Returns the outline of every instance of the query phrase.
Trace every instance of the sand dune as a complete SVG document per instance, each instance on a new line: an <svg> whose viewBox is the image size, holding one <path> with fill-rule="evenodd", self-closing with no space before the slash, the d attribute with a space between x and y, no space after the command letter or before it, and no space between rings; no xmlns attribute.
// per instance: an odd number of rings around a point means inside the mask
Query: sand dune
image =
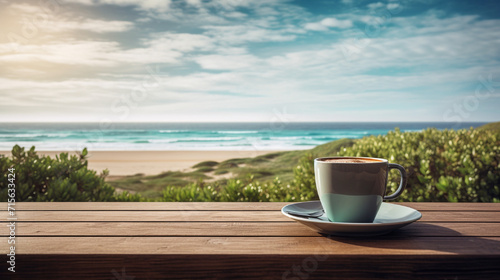
<svg viewBox="0 0 500 280"><path fill-rule="evenodd" d="M212 160L218 162L233 158L255 157L256 156L273 152L274 151L257 151L254 150L250 151L91 151L88 158L89 164L89 168L99 172L107 168L110 172L110 176L120 176L131 175L141 173L148 175L158 174L165 171L174 171L185 170L202 161ZM48 155L53 157L61 152L49 151L38 151L38 155ZM10 155L10 151L0 151L0 154Z"/></svg>

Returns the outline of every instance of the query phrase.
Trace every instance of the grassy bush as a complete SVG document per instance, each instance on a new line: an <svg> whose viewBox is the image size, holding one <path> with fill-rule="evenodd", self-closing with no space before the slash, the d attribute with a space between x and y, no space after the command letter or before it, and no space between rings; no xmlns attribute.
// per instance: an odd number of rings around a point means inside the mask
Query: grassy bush
<svg viewBox="0 0 500 280"><path fill-rule="evenodd" d="M225 169L219 169L215 170L214 174L217 175L221 175L229 173L229 171Z"/></svg>
<svg viewBox="0 0 500 280"><path fill-rule="evenodd" d="M294 170L294 181L290 184L284 184L277 176L273 181L261 183L255 180L255 175L248 176L246 180L232 179L225 181L214 182L209 184L201 182L191 184L185 187L180 187L170 186L165 189L161 201L184 201L188 202L203 201L238 202L262 202L285 201L305 201L318 199L314 181L314 172L312 166L313 158L312 154L306 154L300 161Z"/></svg>
<svg viewBox="0 0 500 280"><path fill-rule="evenodd" d="M355 141L353 145L348 140L323 146L319 146L303 156L294 170L294 179L288 184L283 184L277 177L273 182L259 183L251 175L249 180L230 180L225 184L216 182L208 185L195 183L185 188L169 187L163 194L163 201L303 201L318 199L314 179L313 158L323 156L357 156L385 158L392 162L404 165L409 174L408 186L398 201L419 201L438 202L442 201L459 202L500 202L500 150L500 137L496 132L476 130L446 130L428 129L421 132L402 132L397 129L381 136L370 136ZM389 192L395 191L399 180L399 173L390 172ZM329 150L333 146L342 148Z"/></svg>
<svg viewBox="0 0 500 280"><path fill-rule="evenodd" d="M407 188L398 201L413 201L486 202L500 202L500 135L494 132L485 130L446 130L428 129L421 132L408 132L404 133L397 129L385 135L366 137L355 142L353 146L342 149L338 154L342 156L357 156L385 158L392 162L402 164L409 173L409 178ZM394 191L397 187L399 175L396 171L390 173L390 191Z"/></svg>
<svg viewBox="0 0 500 280"><path fill-rule="evenodd" d="M244 164L248 162L252 158L235 158L233 159L226 160L222 162L221 162L219 166L222 167L227 167L232 164L236 164L237 167L240 164Z"/></svg>
<svg viewBox="0 0 500 280"><path fill-rule="evenodd" d="M111 185L117 189L119 189L127 191L140 193L142 197L154 200L162 197L162 192L166 186L175 186L179 187L188 185L198 181L210 179L210 177L201 172L197 171L184 172L178 171L168 171L156 175L146 176L137 176L135 175L108 182Z"/></svg>
<svg viewBox="0 0 500 280"><path fill-rule="evenodd" d="M0 158L0 170L1 174L0 187L0 201L7 201L8 183L7 176L9 168L15 168L15 195L16 201L136 201L140 200L140 196L136 195L131 195L125 192L119 195L115 195L115 189L104 182L107 171L98 176L95 171L87 169L87 161L86 159L87 151L85 148L80 155L69 156L68 153L62 153L54 159L47 156L39 157L35 151L35 146L26 152L25 149L15 145L12 150L12 158L4 157Z"/></svg>
<svg viewBox="0 0 500 280"><path fill-rule="evenodd" d="M280 201L296 201L299 196L297 190L292 191L290 185L284 186L281 181L277 178L271 182L262 184L254 180L251 175L246 181L232 179L223 184L216 182L209 184L201 182L192 184L185 187L175 187L171 186L166 188L163 192L163 197L160 201L175 201L194 202L198 201L237 202L257 202Z"/></svg>
<svg viewBox="0 0 500 280"><path fill-rule="evenodd" d="M498 133L500 133L500 122L492 122L494 123L489 123L484 125L477 128L479 130L485 130L494 131Z"/></svg>
<svg viewBox="0 0 500 280"><path fill-rule="evenodd" d="M195 171L205 173L214 171L214 169L210 167L201 167L199 168Z"/></svg>
<svg viewBox="0 0 500 280"><path fill-rule="evenodd" d="M238 166L239 165L233 162L224 162L222 163L218 166L218 169L224 169L233 168L237 168Z"/></svg>
<svg viewBox="0 0 500 280"><path fill-rule="evenodd" d="M193 166L192 168L196 168L194 169L205 167L213 167L218 165L219 163L215 161L204 161L202 162L201 162Z"/></svg>

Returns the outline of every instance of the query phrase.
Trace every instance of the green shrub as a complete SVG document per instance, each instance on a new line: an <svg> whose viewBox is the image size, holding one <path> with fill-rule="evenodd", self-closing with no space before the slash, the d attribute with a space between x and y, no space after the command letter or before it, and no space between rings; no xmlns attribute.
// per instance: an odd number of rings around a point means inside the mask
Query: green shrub
<svg viewBox="0 0 500 280"><path fill-rule="evenodd" d="M218 169L222 169L237 168L238 166L238 164L234 162L225 162L221 163L218 167Z"/></svg>
<svg viewBox="0 0 500 280"><path fill-rule="evenodd" d="M249 176L245 181L235 179L231 179L224 183L216 182L209 184L201 182L195 183L182 187L168 186L163 192L163 197L161 201L171 202L176 201L192 202L201 201L234 202L257 202L280 201L298 201L299 197L299 191L291 189L290 185L284 186L280 180L276 178L271 182L262 184L254 180L253 176Z"/></svg>
<svg viewBox="0 0 500 280"><path fill-rule="evenodd" d="M254 180L254 175L245 180L229 180L225 183L215 182L208 186L198 183L185 188L179 187L168 187L162 200L169 201L304 201L318 199L315 184L313 161L314 157L329 156L356 156L385 158L392 162L402 164L409 173L408 185L398 201L420 201L437 202L441 201L460 202L500 202L500 150L500 136L494 132L474 130L446 130L428 129L421 132L402 132L398 129L385 135L367 137L355 141L354 145L346 146L335 153L326 155L315 149L301 158L294 170L294 180L288 184L283 184L277 177L273 182L261 183ZM393 192L399 182L399 173L391 171L388 192Z"/></svg>
<svg viewBox="0 0 500 280"><path fill-rule="evenodd" d="M492 122L494 123L489 123L484 125L477 128L479 130L488 130L493 131L497 133L500 133L500 122Z"/></svg>
<svg viewBox="0 0 500 280"><path fill-rule="evenodd" d="M226 160L220 163L219 167L228 167L227 164L234 164L238 165L240 164L244 164L248 163L249 160L251 160L251 158L235 158L227 160Z"/></svg>
<svg viewBox="0 0 500 280"><path fill-rule="evenodd" d="M250 165L258 165L262 163L269 162L269 159L268 159L264 157L254 157L247 161L247 164Z"/></svg>
<svg viewBox="0 0 500 280"><path fill-rule="evenodd" d="M200 181L199 183L193 183L183 187L179 187L171 186L165 188L163 192L163 197L160 201L171 202L208 202L217 201L217 193L214 187L206 184Z"/></svg>
<svg viewBox="0 0 500 280"><path fill-rule="evenodd" d="M294 169L294 177L293 184L295 188L299 190L297 195L300 201L315 200L319 199L316 188L315 180L314 165L314 158L317 157L312 154L307 154L302 158L301 158L298 165Z"/></svg>
<svg viewBox="0 0 500 280"><path fill-rule="evenodd" d="M226 169L217 169L216 171L215 169L214 175L221 175L229 173L230 172Z"/></svg>
<svg viewBox="0 0 500 280"><path fill-rule="evenodd" d="M193 166L194 167L191 167L197 169L195 168L209 167L213 167L218 165L219 163L215 161L204 161L202 162L201 162Z"/></svg>
<svg viewBox="0 0 500 280"><path fill-rule="evenodd" d="M47 156L39 157L35 151L35 146L26 152L25 149L15 145L12 150L12 157L4 157L0 158L0 170L1 174L0 187L0 201L7 201L8 183L8 168L15 168L15 185L16 201L136 201L140 200L140 196L123 193L116 197L114 188L105 183L104 179L107 174L107 170L99 176L96 172L87 168L87 151L85 148L79 156L74 155L70 156L66 153L62 153L55 158L51 158Z"/></svg>
<svg viewBox="0 0 500 280"><path fill-rule="evenodd" d="M366 137L355 142L353 146L342 149L337 155L342 156L357 156L385 158L392 162L403 165L409 174L408 186L399 199L399 201L416 201L485 202L500 202L500 136L494 132L482 130L446 130L442 131L433 128L418 132L402 132L398 129L385 135ZM397 188L399 176L398 172L391 172L389 188L391 192Z"/></svg>
<svg viewBox="0 0 500 280"><path fill-rule="evenodd" d="M210 167L201 167L199 168L195 171L205 173L214 171L214 169Z"/></svg>

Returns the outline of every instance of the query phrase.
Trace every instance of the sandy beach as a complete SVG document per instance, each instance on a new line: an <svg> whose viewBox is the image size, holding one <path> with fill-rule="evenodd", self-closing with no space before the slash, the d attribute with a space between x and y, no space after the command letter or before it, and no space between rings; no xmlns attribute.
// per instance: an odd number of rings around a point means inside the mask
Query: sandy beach
<svg viewBox="0 0 500 280"><path fill-rule="evenodd" d="M139 173L150 175L158 174L165 171L178 171L187 170L194 165L200 162L210 160L218 162L233 158L238 158L253 157L274 152L272 151L243 151L238 151L90 151L88 156L89 168L100 172L107 168L110 172L110 176L120 176L133 175ZM47 155L53 157L61 152L51 151L36 151L40 155ZM10 151L0 151L1 154L10 156Z"/></svg>

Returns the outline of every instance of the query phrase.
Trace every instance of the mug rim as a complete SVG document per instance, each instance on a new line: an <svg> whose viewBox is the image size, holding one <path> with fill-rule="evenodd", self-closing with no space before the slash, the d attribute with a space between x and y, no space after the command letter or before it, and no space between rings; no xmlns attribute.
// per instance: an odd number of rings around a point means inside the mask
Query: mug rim
<svg viewBox="0 0 500 280"><path fill-rule="evenodd" d="M316 158L315 157L314 162L326 164L369 164L384 163L388 163L387 159L371 157L351 157L335 156L333 157L324 157ZM363 159L372 160L376 160L378 161L368 162L326 162L323 160L327 160L328 159Z"/></svg>

